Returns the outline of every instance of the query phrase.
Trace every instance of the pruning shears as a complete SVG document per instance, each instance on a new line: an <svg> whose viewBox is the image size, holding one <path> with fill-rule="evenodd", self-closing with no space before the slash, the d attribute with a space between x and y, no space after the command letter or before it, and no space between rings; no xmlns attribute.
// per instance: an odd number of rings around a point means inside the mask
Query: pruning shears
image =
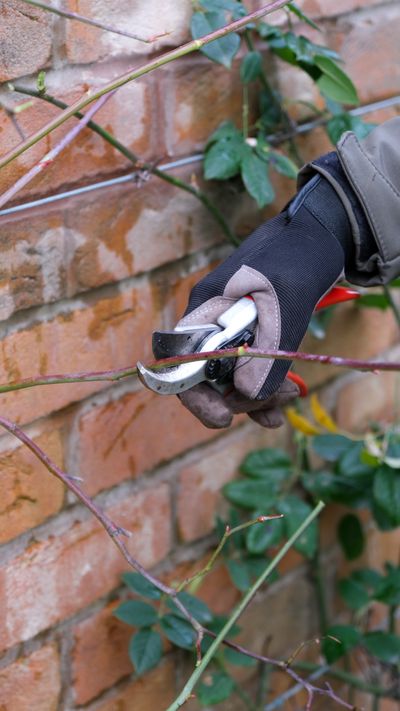
<svg viewBox="0 0 400 711"><path fill-rule="evenodd" d="M238 300L217 319L215 323L207 323L195 326L176 327L171 331L154 331L152 341L153 353L157 360L168 357L173 353L179 355L187 355L252 345L257 321L257 307L252 297L248 295ZM232 381L236 358L222 358L184 363L176 366L169 366L155 371L138 362L137 367L140 380L150 390L163 395L181 393L202 382L206 382L222 392ZM317 312L332 305L358 298L360 294L355 290L346 287L334 286L318 303L315 310ZM307 386L304 380L296 373L289 371L287 377L298 385L301 397L307 396Z"/></svg>

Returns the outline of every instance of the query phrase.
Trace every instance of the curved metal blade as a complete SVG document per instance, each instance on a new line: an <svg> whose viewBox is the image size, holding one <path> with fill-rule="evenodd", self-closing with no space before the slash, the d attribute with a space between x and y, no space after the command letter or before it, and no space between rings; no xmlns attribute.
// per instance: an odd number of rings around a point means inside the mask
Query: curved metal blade
<svg viewBox="0 0 400 711"><path fill-rule="evenodd" d="M142 383L148 388L159 394L178 394L205 380L205 369L207 360L184 364L157 371L150 370L140 362L137 363L138 375Z"/></svg>

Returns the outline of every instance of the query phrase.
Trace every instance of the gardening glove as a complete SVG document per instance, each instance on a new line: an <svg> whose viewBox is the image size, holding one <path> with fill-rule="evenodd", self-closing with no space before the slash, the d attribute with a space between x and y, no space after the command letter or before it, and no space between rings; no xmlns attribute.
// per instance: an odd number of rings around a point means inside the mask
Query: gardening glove
<svg viewBox="0 0 400 711"><path fill-rule="evenodd" d="M257 307L258 317L253 347L263 350L281 350L296 351L304 335L316 304L335 283L343 272L346 261L350 259L354 249L349 219L338 193L324 177L316 173L281 213L256 229L228 259L195 285L191 292L187 309L178 326L190 326L207 323L216 323L219 316L241 297L251 294ZM291 365L290 361L241 357L236 362L233 377L233 390L225 397L204 382L179 395L181 402L209 428L229 427L233 414L244 412L264 427L278 427L282 422L281 408L299 394L297 386L285 378Z"/></svg>

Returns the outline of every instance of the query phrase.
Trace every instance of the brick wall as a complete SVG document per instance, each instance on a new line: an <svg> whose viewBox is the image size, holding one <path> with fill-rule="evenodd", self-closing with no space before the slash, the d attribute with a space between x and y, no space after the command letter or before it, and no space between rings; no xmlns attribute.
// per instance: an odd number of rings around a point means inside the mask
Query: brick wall
<svg viewBox="0 0 400 711"><path fill-rule="evenodd" d="M140 187L131 184L98 191L0 219L0 382L48 373L121 367L150 357L150 334L157 327L171 327L183 309L189 288L211 263L227 254L229 248L209 215L193 197L153 178ZM152 711L164 708L183 679L178 659L169 654L162 665L141 680L134 680L127 652L130 630L111 615L122 593L119 576L127 566L98 524L29 453L7 434L0 436L0 708L4 711L64 711L83 708L93 711ZM222 433L204 429L173 398L161 399L143 391L135 380L116 385L101 383L50 386L2 395L2 414L25 426L26 430L59 465L84 477L84 487L114 519L134 532L129 547L142 563L171 580L199 566L212 542L213 523L221 486L235 475L243 455L256 446L291 443L288 429L268 433L239 418L230 432ZM19 0L3 0L0 6L1 151L5 152L22 140L9 111L26 100L9 92L6 82L32 83L39 69L45 69L48 91L68 102L156 53L187 39L191 0L156 2L59 1L59 5L144 35L169 32L150 46L36 10ZM121 89L95 118L142 158L156 161L199 151L210 132L225 118L239 119L242 107L237 62L230 73L197 55L184 59ZM324 39L341 52L364 102L387 97L399 92L399 4L368 0L303 0L302 7L321 22ZM267 636L273 638L269 652L280 655L315 632L313 593L299 557L292 553L284 563L283 576L247 614L245 638L253 649L262 650ZM372 418L390 419L394 404L394 376L343 374L313 366L302 369L310 384L322 388L322 396L344 427L360 428ZM86 129L55 163L18 195L18 203L126 172L131 165L99 137ZM304 348L358 357L398 351L398 332L390 313L362 312L350 305L338 309L327 341L321 343L308 336ZM0 172L1 192L38 160L74 122L70 121ZM201 586L200 593L218 612L228 609L236 597L221 566ZM267 59L282 91L309 99L314 89L304 77ZM223 203L233 225L244 234L261 219L250 202L224 197ZM27 136L59 112L38 99L18 115L19 130ZM371 533L370 557L379 562L383 549L386 558L396 557L397 535ZM322 521L327 559L333 566L337 558L332 529L338 511L330 510ZM300 140L304 157L313 157L330 147L321 130ZM277 201L270 213L284 204L293 188L279 179ZM201 182L201 169L196 164L174 173ZM393 109L372 116L378 122L395 114ZM277 692L285 682L280 676L274 682ZM259 625L268 610L268 624Z"/></svg>

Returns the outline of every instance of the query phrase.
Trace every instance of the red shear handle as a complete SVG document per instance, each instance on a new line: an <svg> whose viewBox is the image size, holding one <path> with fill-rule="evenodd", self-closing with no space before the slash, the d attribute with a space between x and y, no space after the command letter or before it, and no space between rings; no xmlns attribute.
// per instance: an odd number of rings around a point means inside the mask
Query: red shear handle
<svg viewBox="0 0 400 711"><path fill-rule="evenodd" d="M340 303L347 301L356 299L360 297L360 293L356 290L345 287L335 286L319 301L315 309L316 312L324 308Z"/></svg>
<svg viewBox="0 0 400 711"><path fill-rule="evenodd" d="M358 291L345 287L335 286L319 301L315 309L315 312L323 309L338 303L356 299L360 297L360 293ZM288 379L297 384L300 390L300 397L306 397L308 393L308 389L306 384L302 377L290 370L287 375Z"/></svg>

